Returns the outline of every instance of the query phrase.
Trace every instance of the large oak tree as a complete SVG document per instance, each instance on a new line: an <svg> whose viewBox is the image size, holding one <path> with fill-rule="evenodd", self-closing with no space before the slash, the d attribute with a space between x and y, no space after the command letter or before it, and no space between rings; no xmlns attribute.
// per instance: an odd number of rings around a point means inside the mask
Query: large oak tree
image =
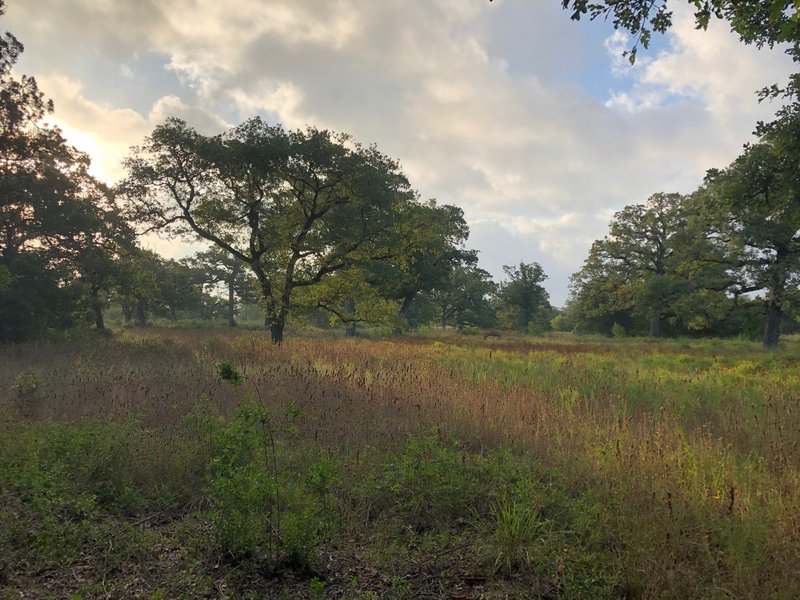
<svg viewBox="0 0 800 600"><path fill-rule="evenodd" d="M572 277L572 303L579 308L579 312L591 318L628 312L645 314L649 324L649 334L655 337L660 336L662 319L672 303L688 290L683 265L687 240L685 234L687 221L682 195L658 193L653 195L643 204L630 205L617 212L610 224L609 235L594 242L582 269Z"/></svg>
<svg viewBox="0 0 800 600"><path fill-rule="evenodd" d="M800 283L800 169L797 158L800 154L797 132L800 128L796 118L775 125L755 144L747 146L743 154L725 169L709 171L704 188L696 195L706 215L709 236L724 253L734 285L738 293L762 291L766 318L763 341L766 348L775 348L779 340L781 319L790 300L797 296Z"/></svg>
<svg viewBox="0 0 800 600"><path fill-rule="evenodd" d="M249 266L257 280L273 342L281 342L296 290L313 286L355 264L380 258L385 252L384 236L394 225L401 206L415 199L397 164L372 147L359 146L347 136L311 128L304 131L287 131L254 118L219 136L204 136L179 119L170 119L160 125L126 161L128 176L119 187L129 200L130 217L150 229L208 240Z"/></svg>

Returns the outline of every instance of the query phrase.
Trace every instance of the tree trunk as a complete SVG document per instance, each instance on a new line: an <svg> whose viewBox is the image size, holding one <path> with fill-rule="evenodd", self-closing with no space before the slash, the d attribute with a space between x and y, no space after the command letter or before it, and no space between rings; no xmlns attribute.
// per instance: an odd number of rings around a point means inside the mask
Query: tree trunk
<svg viewBox="0 0 800 600"><path fill-rule="evenodd" d="M96 329L100 332L105 333L106 331L102 309L101 305L96 305L94 309L95 315L95 319Z"/></svg>
<svg viewBox="0 0 800 600"><path fill-rule="evenodd" d="M250 264L260 284L262 295L265 305L265 329L269 329L271 336L271 341L276 344L282 343L283 339L284 330L289 311L289 303L291 294L292 286L290 279L292 270L287 268L287 281L285 282L280 304L276 302L273 296L272 284L265 272L258 266L258 262Z"/></svg>
<svg viewBox="0 0 800 600"><path fill-rule="evenodd" d="M122 310L125 324L129 324L133 316L133 308L130 302L124 299L121 303Z"/></svg>
<svg viewBox="0 0 800 600"><path fill-rule="evenodd" d="M141 300L137 302L136 308L137 322L140 327L145 327L147 324L146 305L145 301Z"/></svg>
<svg viewBox="0 0 800 600"><path fill-rule="evenodd" d="M92 308L94 313L96 329L100 332L105 333L106 330L104 322L102 307L102 303L99 297L99 293L96 288L92 287L90 292Z"/></svg>
<svg viewBox="0 0 800 600"><path fill-rule="evenodd" d="M782 319L782 309L779 303L773 295L768 302L767 307L765 330L763 340L763 344L766 349L773 349L777 348L779 340L781 319Z"/></svg>
<svg viewBox="0 0 800 600"><path fill-rule="evenodd" d="M228 283L228 323L229 327L236 327L235 312L235 301L234 284L234 280L235 279L231 278Z"/></svg>
<svg viewBox="0 0 800 600"><path fill-rule="evenodd" d="M653 314L651 318L650 325L650 336L658 338L661 334L661 322L662 314L660 309L656 309Z"/></svg>
<svg viewBox="0 0 800 600"><path fill-rule="evenodd" d="M399 316L404 319L407 319L407 315L414 299L417 293L415 292L404 296L399 312ZM396 336L401 336L403 333L403 327L396 327L392 333Z"/></svg>
<svg viewBox="0 0 800 600"><path fill-rule="evenodd" d="M532 311L530 307L520 307L520 315L521 327L527 334L529 325L532 318Z"/></svg>
<svg viewBox="0 0 800 600"><path fill-rule="evenodd" d="M347 298L344 303L343 309L354 319L355 319L356 303L354 298ZM347 326L345 332L345 337L356 337L356 323L353 319Z"/></svg>
<svg viewBox="0 0 800 600"><path fill-rule="evenodd" d="M288 308L284 308L277 312L277 313L267 310L269 326L269 328L271 335L271 341L276 344L279 344L283 342L284 331L288 315Z"/></svg>
<svg viewBox="0 0 800 600"><path fill-rule="evenodd" d="M445 310L442 311L441 322L441 328L446 331L447 326L448 318L447 314Z"/></svg>

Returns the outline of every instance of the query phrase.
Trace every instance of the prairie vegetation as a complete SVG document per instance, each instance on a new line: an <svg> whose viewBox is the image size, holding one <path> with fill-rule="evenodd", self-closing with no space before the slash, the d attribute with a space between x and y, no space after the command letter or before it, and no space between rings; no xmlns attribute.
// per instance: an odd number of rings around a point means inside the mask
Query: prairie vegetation
<svg viewBox="0 0 800 600"><path fill-rule="evenodd" d="M545 598L790 598L800 596L800 487L800 351L791 340L779 352L765 353L750 343L579 339L570 337L486 339L466 336L390 340L293 340L278 346L255 332L152 331L108 338L10 345L0 348L0 590L9 598L21 591L37 597L142 597Z"/></svg>

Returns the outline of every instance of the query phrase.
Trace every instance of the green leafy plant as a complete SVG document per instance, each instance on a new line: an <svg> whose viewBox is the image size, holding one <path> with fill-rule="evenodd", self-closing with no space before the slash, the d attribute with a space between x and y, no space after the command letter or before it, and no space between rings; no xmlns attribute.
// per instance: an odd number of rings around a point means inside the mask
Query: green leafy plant
<svg viewBox="0 0 800 600"><path fill-rule="evenodd" d="M312 598L320 598L324 597L325 582L314 576L309 583L309 590Z"/></svg>
<svg viewBox="0 0 800 600"><path fill-rule="evenodd" d="M336 475L336 465L329 457L303 452L298 464L290 465L291 454L284 450L283 469L278 466L279 447L276 443L276 430L259 388L253 379L241 373L228 361L218 364L218 373L222 379L238 387L246 382L252 386L255 397L241 406L234 420L222 429L217 454L212 460L212 479L210 490L215 506L213 518L221 544L236 556L270 560L274 568L282 565L297 569L307 569L321 534L329 528L329 504L326 497ZM292 401L284 412L291 425L283 432L290 437L298 432L297 423L302 417L302 409Z"/></svg>
<svg viewBox="0 0 800 600"><path fill-rule="evenodd" d="M242 376L230 362L223 362L218 365L218 373L221 379L237 387L242 385L244 380ZM255 390L258 390L257 386Z"/></svg>
<svg viewBox="0 0 800 600"><path fill-rule="evenodd" d="M259 387L253 379L242 375L230 362L223 362L218 365L219 378L239 388L245 381L250 383L259 402L246 404L241 409L237 420L229 431L228 444L223 448L221 462L226 469L218 471L216 492L235 498L234 505L239 501L253 502L256 509L266 507L266 520L260 528L256 526L254 533L261 531L265 536L274 562L278 563L281 517L279 491L279 473L274 431L268 410L263 401ZM246 506L239 506L232 524L217 518L217 525L231 549L239 552L253 549L256 541L240 529L240 525L247 523L252 517L259 518ZM254 452L258 445L263 471L248 473L250 465L240 463L242 453L247 454ZM249 476L251 481L242 480L242 475Z"/></svg>
<svg viewBox="0 0 800 600"><path fill-rule="evenodd" d="M216 450L213 454L209 492L212 503L211 517L220 545L238 560L253 560L269 564L271 568L286 567L308 571L317 546L334 521L328 496L336 476L336 464L324 454L317 456L307 449L292 453L283 446L270 446L265 433L267 418L266 409L252 400L242 405L234 419L217 432ZM280 454L283 467L279 470L269 453L270 447Z"/></svg>

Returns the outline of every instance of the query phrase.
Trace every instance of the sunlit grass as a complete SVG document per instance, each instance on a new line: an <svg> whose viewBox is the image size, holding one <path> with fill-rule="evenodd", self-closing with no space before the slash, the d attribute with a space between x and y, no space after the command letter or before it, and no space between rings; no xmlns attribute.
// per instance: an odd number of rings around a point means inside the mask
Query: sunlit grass
<svg viewBox="0 0 800 600"><path fill-rule="evenodd" d="M370 535L375 560L400 570L392 535L403 544L434 544L449 557L451 542L462 562L500 579L521 575L560 596L701 597L792 597L800 594L800 384L797 346L792 341L779 353L765 353L747 342L594 340L564 337L503 340L459 337L394 340L295 340L275 347L260 333L164 331L141 335L128 333L110 340L12 346L0 349L0 404L6 415L3 433L18 432L0 445L5 461L22 469L52 461L34 442L47 429L80 426L82 449L108 456L104 471L83 472L64 452L56 473L80 473L78 490L102 501L102 481L116 482L109 496L126 511L167 510L177 506L203 506L210 446L204 442L198 406L226 423L245 396L219 379L216 365L226 360L256 384L270 410L286 462L301 473L321 463L297 461L296 454L329 457L337 472L327 474L335 500L324 513L340 525L325 529L331 536L363 538L370 522L379 528ZM103 422L120 423L112 444L93 428ZM130 495L123 503L120 488Z"/></svg>

